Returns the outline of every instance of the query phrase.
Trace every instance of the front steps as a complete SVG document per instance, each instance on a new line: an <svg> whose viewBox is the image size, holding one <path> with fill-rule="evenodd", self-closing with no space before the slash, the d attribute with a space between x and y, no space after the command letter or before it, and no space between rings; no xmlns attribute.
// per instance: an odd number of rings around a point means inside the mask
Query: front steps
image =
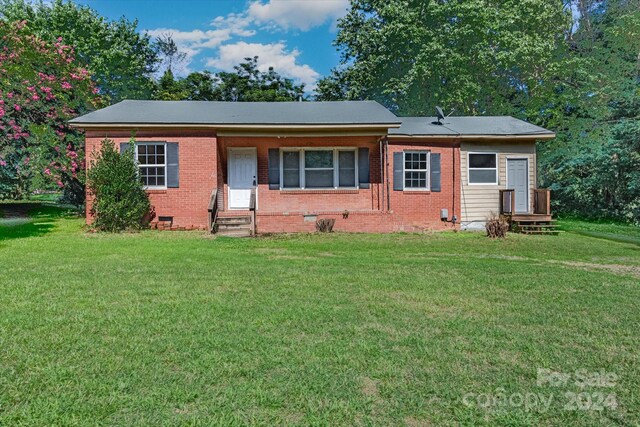
<svg viewBox="0 0 640 427"><path fill-rule="evenodd" d="M213 227L213 232L218 235L233 237L250 237L252 234L251 217L248 215L237 215L235 216L222 216L218 217Z"/></svg>
<svg viewBox="0 0 640 427"><path fill-rule="evenodd" d="M557 229L557 221L552 219L551 215L537 215L512 215L511 220L512 230L523 234L536 235L558 235L561 231Z"/></svg>

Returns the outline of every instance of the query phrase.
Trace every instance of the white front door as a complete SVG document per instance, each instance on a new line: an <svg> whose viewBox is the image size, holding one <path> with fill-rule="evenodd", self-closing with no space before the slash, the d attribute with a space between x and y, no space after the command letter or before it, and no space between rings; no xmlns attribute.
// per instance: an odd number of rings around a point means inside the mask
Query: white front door
<svg viewBox="0 0 640 427"><path fill-rule="evenodd" d="M228 169L229 209L249 209L251 189L257 184L257 156L255 148L229 148Z"/></svg>

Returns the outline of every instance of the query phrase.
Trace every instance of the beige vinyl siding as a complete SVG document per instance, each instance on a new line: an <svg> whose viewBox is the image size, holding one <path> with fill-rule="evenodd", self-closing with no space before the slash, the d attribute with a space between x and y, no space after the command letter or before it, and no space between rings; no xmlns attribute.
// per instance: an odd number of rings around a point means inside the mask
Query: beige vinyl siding
<svg viewBox="0 0 640 427"><path fill-rule="evenodd" d="M507 158L528 159L529 177L529 204L530 210L532 205L532 195L536 180L536 149L535 142L461 142L461 221L463 225L474 222L484 223L492 213L499 214L499 189L506 189L507 179ZM469 185L468 176L468 152L474 153L479 152L496 153L498 158L498 185Z"/></svg>

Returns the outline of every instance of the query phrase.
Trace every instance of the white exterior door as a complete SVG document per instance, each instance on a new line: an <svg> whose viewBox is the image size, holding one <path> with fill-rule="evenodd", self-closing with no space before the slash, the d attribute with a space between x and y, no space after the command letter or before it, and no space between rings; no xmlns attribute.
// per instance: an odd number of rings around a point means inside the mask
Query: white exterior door
<svg viewBox="0 0 640 427"><path fill-rule="evenodd" d="M228 166L228 191L229 209L249 209L251 189L257 184L257 154L255 148L234 148L229 149Z"/></svg>
<svg viewBox="0 0 640 427"><path fill-rule="evenodd" d="M515 209L516 213L527 213L528 211L529 200L528 175L528 159L507 159L507 188L515 190Z"/></svg>

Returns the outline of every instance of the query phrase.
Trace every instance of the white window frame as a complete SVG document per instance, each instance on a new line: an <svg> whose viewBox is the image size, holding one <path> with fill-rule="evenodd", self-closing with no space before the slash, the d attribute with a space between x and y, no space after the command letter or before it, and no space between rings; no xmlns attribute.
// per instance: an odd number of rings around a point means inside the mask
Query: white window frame
<svg viewBox="0 0 640 427"><path fill-rule="evenodd" d="M164 167L165 174L164 185L160 186L157 185L153 186L143 186L147 190L162 190L167 189L168 169L167 163L168 163L167 142L157 142L150 141L146 142L135 142L135 157L136 163L138 167L138 173L140 174L140 178L142 177L141 172L141 167ZM164 146L164 164L144 164L138 163L138 146L149 146L154 145L158 146L160 145Z"/></svg>
<svg viewBox="0 0 640 427"><path fill-rule="evenodd" d="M359 174L358 147L299 147L295 148L280 148L280 190L285 191L289 191L306 190L310 191L319 190L350 190L359 189ZM330 170L330 168L306 168L305 161L305 151L333 151L333 187L316 187L306 188L306 170ZM283 187L284 177L283 152L299 152L299 179L300 187ZM354 152L355 180L355 186L351 187L339 187L339 152Z"/></svg>
<svg viewBox="0 0 640 427"><path fill-rule="evenodd" d="M431 151L427 150L408 150L403 152L403 178L402 182L403 186L403 191L430 191L430 161ZM405 169L406 161L406 154L423 154L427 153L426 165L426 169ZM425 172L426 176L426 187L406 187L406 172Z"/></svg>
<svg viewBox="0 0 640 427"><path fill-rule="evenodd" d="M480 186L497 185L499 184L499 157L497 152L467 152L467 181L468 185L476 185ZM470 166L470 155L494 155L496 160L495 164L496 164L495 168L474 168ZM483 171L490 170L495 170L495 175L496 179L495 182L489 183L471 183L471 175L470 171L477 170Z"/></svg>

